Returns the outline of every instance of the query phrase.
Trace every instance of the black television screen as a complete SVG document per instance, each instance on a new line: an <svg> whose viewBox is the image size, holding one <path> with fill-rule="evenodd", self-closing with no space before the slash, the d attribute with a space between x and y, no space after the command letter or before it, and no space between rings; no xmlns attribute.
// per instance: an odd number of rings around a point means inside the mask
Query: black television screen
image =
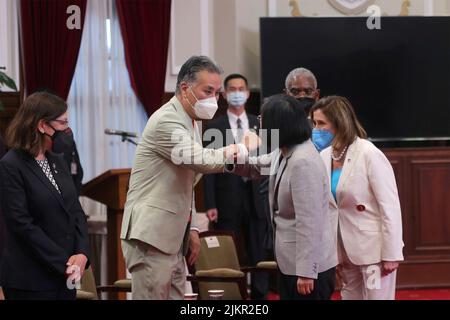
<svg viewBox="0 0 450 320"><path fill-rule="evenodd" d="M367 18L360 17L350 18L260 18L262 79L261 92L263 98L283 91L286 74L295 67L304 67L311 70L317 78L321 96L335 94L347 97L352 103L360 120L371 138L424 138L450 137L450 17L381 17L381 30L369 30L366 24Z"/></svg>

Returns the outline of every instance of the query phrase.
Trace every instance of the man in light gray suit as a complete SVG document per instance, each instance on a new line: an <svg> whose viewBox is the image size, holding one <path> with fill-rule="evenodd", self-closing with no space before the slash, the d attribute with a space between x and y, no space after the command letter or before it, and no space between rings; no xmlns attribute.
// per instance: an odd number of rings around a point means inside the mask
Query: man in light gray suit
<svg viewBox="0 0 450 320"><path fill-rule="evenodd" d="M127 267L132 275L132 299L184 299L185 275L184 255L190 250L188 263L192 264L196 259L200 249L194 199L194 188L203 173L223 172L226 156L233 156L237 150L235 144L221 149L204 149L195 120L211 119L217 109L217 101L221 87L221 70L207 56L193 56L184 63L178 75L175 96L151 116L142 134L142 141L137 148L130 179L121 232L122 248Z"/></svg>

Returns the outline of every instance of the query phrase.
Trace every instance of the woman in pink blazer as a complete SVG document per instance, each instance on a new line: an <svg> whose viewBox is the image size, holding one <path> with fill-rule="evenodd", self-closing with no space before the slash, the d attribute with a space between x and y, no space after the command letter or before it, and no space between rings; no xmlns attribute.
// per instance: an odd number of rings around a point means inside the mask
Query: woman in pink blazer
<svg viewBox="0 0 450 320"><path fill-rule="evenodd" d="M343 283L341 294L343 299L350 300L395 299L396 270L403 259L402 248L403 248L401 212L394 172L390 163L383 153L366 139L367 135L357 118L350 102L345 97L331 96L320 99L313 107L310 114L314 125L313 140L323 159L329 176L331 189L329 195L330 210L338 211L338 226L336 226L338 241L339 270Z"/></svg>

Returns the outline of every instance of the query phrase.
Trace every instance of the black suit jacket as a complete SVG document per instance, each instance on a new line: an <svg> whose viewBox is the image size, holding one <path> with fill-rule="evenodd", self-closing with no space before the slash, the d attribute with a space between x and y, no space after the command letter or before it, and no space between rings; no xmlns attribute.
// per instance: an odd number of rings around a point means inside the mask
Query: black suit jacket
<svg viewBox="0 0 450 320"><path fill-rule="evenodd" d="M37 291L57 289L65 285L66 280L65 273L67 260L72 255L81 253L89 257L89 247L86 218L82 209L69 171L61 155L50 153L46 154L56 182L61 190L61 195L45 175L33 157L24 151L10 150L0 162L1 194L1 205L7 228L7 238L2 263L0 278L0 283L3 287Z"/></svg>
<svg viewBox="0 0 450 320"><path fill-rule="evenodd" d="M237 214L241 204L244 187L244 183L241 177L227 173L218 173L216 174L208 174L204 176L204 183L205 205L206 209L218 208L219 212L219 216ZM222 135L223 141L213 140L213 142L204 140L204 147L220 148L235 142L230 127L228 115L226 114L218 118L209 122L205 130L212 129L217 129ZM251 181L256 214L258 218L265 219L265 213L259 190L259 181L255 180ZM249 124L249 129L254 130L259 130L259 122L256 116L247 113ZM205 134L204 138L209 136ZM225 137L228 135L227 140Z"/></svg>

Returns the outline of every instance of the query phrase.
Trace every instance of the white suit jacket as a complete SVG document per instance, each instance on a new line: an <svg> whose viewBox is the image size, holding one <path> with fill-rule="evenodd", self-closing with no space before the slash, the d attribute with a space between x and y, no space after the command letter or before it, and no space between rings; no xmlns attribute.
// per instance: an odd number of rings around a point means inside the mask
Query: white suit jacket
<svg viewBox="0 0 450 320"><path fill-rule="evenodd" d="M349 146L336 191L336 202L330 190L329 195L330 209L338 212L339 229L345 250L351 262L356 265L364 265L373 264L383 261L399 261L403 260L402 222L400 205L395 177L392 167L385 155L368 140L358 138ZM326 167L329 179L331 179L331 147L322 151L321 155ZM342 256L340 252L339 257L342 263Z"/></svg>
<svg viewBox="0 0 450 320"><path fill-rule="evenodd" d="M142 141L137 148L134 163L131 174L122 223L121 239L137 239L151 245L168 254L176 254L183 244L183 250L185 254L188 246L188 223L192 212L192 225L195 225L195 218L194 187L201 177L201 173L210 173L223 172L225 160L223 154L223 149L203 149L198 131L193 125L192 121L175 95L170 101L159 109L150 117L142 135Z"/></svg>

